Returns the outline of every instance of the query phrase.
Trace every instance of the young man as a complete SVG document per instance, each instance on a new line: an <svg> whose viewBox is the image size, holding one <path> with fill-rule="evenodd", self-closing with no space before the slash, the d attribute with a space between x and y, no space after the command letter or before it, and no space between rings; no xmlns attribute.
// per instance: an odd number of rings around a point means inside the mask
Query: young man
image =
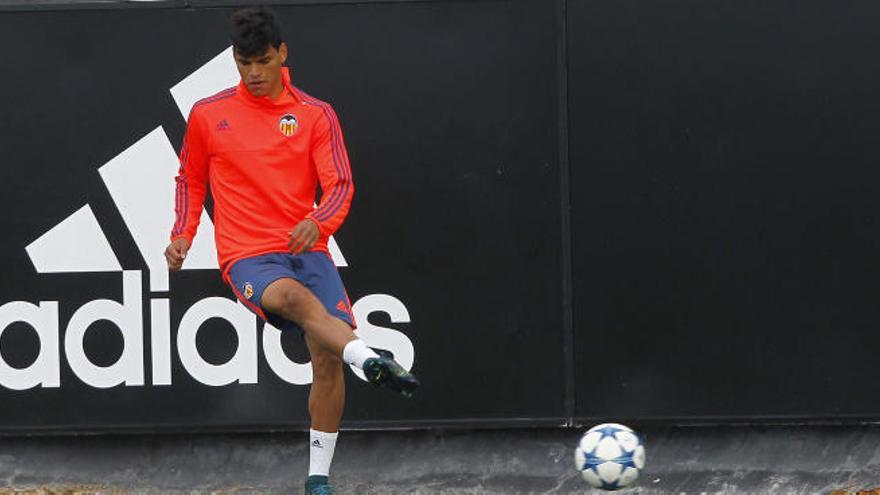
<svg viewBox="0 0 880 495"><path fill-rule="evenodd" d="M180 155L181 166L176 181L176 221L165 253L170 271L180 270L197 228L209 181L213 197L216 245L223 278L246 307L279 329L303 332L312 361L313 379L308 403L311 419L309 476L306 482L306 493L331 493L328 477L344 403L343 362L362 368L369 381L410 397L419 382L384 351L376 352L355 336L349 300L327 248L328 237L338 229L347 215L354 189L342 134L333 108L294 87L284 63L289 52L272 11L250 7L233 13L231 38L241 83L193 105ZM322 190L320 205L315 206L317 186Z"/></svg>

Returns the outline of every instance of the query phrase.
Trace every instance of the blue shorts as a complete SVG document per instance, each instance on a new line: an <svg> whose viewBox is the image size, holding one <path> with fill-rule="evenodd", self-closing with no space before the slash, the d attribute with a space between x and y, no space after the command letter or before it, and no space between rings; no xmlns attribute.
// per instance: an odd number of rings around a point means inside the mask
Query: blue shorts
<svg viewBox="0 0 880 495"><path fill-rule="evenodd" d="M261 303L263 292L273 282L282 278L290 278L299 282L307 288L322 302L329 314L344 321L355 328L349 300L336 267L328 254L321 252L307 252L297 255L286 253L272 253L243 259L234 263L229 272L229 277L233 290L238 298L247 308L279 330L302 330L297 324L263 309Z"/></svg>

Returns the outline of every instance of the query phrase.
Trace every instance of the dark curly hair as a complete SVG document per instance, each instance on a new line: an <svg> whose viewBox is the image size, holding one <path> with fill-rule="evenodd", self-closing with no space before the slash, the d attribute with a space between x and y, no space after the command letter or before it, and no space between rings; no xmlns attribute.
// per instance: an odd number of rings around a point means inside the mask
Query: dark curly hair
<svg viewBox="0 0 880 495"><path fill-rule="evenodd" d="M249 7L235 11L230 18L231 24L231 32L230 37L234 48L237 53L245 57L250 57L263 54L270 47L279 48L282 42L280 26L273 11L266 7Z"/></svg>

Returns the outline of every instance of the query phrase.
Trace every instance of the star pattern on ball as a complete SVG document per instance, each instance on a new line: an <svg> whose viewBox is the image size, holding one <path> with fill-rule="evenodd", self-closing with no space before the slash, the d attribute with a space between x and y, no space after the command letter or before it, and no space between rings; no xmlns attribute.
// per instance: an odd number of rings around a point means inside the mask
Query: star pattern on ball
<svg viewBox="0 0 880 495"><path fill-rule="evenodd" d="M575 453L576 466L581 473L584 480L594 487L606 490L619 490L633 483L638 476L644 463L644 449L636 433L623 425L609 423L595 426L589 430L582 436Z"/></svg>
<svg viewBox="0 0 880 495"><path fill-rule="evenodd" d="M616 490L620 488L617 481L609 483L604 481L603 482L603 489L610 490Z"/></svg>
<svg viewBox="0 0 880 495"><path fill-rule="evenodd" d="M616 433L623 431L627 431L614 426L606 426L595 431L602 433L602 438L609 437L614 437Z"/></svg>
<svg viewBox="0 0 880 495"><path fill-rule="evenodd" d="M635 455L624 455L614 461L620 464L624 469L628 467L638 469L635 462Z"/></svg>

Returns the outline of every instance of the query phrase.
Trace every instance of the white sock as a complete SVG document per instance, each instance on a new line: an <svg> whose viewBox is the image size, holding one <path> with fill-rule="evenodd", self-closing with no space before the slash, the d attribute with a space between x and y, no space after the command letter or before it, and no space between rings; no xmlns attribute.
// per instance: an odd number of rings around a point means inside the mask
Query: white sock
<svg viewBox="0 0 880 495"><path fill-rule="evenodd" d="M330 467L333 459L338 432L329 433L316 430L310 428L310 445L309 468L309 475L318 475L329 476Z"/></svg>
<svg viewBox="0 0 880 495"><path fill-rule="evenodd" d="M380 357L360 339L356 339L349 342L343 349L343 360L347 363L362 369L366 359L376 357Z"/></svg>

